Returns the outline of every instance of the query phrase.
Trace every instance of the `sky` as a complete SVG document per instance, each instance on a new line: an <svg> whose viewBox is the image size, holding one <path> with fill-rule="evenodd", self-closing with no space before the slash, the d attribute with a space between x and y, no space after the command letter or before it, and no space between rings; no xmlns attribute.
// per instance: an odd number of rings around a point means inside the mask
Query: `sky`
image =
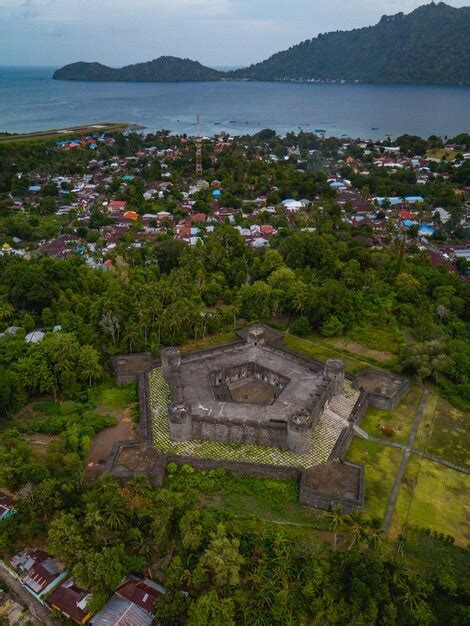
<svg viewBox="0 0 470 626"><path fill-rule="evenodd" d="M427 0L0 0L0 65L43 65L58 66L77 61L98 61L115 67L153 59L164 54L190 58L210 66L241 66L260 61L278 51L323 32L352 29L377 23L384 14L390 15L401 11L408 13ZM457 7L468 5L468 0L447 0L448 4Z"/></svg>

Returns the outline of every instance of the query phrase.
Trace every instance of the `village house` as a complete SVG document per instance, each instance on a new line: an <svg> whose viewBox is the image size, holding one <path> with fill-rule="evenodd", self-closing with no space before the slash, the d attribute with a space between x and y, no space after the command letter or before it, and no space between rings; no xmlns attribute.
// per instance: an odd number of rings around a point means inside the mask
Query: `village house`
<svg viewBox="0 0 470 626"><path fill-rule="evenodd" d="M49 593L67 576L62 565L54 558L45 552L41 550L33 548L25 548L21 550L10 559L9 564L18 579L25 588L37 599L41 601Z"/></svg>
<svg viewBox="0 0 470 626"><path fill-rule="evenodd" d="M121 626L150 626L154 623L155 613L155 603L158 597L166 592L164 588L148 578L129 575L126 578L101 612L94 617L91 622L91 626L111 626L119 624Z"/></svg>
<svg viewBox="0 0 470 626"><path fill-rule="evenodd" d="M87 624L91 618L93 614L88 610L87 605L91 595L77 586L75 582L71 577L65 580L48 595L46 601L51 608L58 611L67 618L78 624Z"/></svg>
<svg viewBox="0 0 470 626"><path fill-rule="evenodd" d="M13 506L14 504L13 499L6 495L0 494L0 522L9 518L13 515Z"/></svg>

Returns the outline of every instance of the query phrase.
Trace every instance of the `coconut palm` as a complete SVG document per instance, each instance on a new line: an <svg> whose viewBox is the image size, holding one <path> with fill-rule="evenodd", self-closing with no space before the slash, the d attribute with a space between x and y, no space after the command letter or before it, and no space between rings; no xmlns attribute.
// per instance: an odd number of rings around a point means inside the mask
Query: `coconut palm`
<svg viewBox="0 0 470 626"><path fill-rule="evenodd" d="M364 530L365 538L369 547L373 550L377 549L382 543L384 539L384 533L383 524L381 518L373 517L367 520L367 524Z"/></svg>
<svg viewBox="0 0 470 626"><path fill-rule="evenodd" d="M120 530L126 526L127 522L127 512L123 503L120 499L112 500L106 504L102 511L105 526L112 531Z"/></svg>
<svg viewBox="0 0 470 626"><path fill-rule="evenodd" d="M329 527L330 531L334 533L333 540L333 551L336 552L337 542L337 533L344 528L345 523L345 519L339 506L333 507L333 509L329 517Z"/></svg>
<svg viewBox="0 0 470 626"><path fill-rule="evenodd" d="M365 533L366 523L362 514L360 511L353 511L346 519L346 525L350 534L352 538L352 541L348 549L349 550L363 538Z"/></svg>
<svg viewBox="0 0 470 626"><path fill-rule="evenodd" d="M128 342L129 346L129 352L131 353L133 352L133 348L138 341L140 336L139 330L136 324L131 323L126 327L125 332L123 337L124 341Z"/></svg>

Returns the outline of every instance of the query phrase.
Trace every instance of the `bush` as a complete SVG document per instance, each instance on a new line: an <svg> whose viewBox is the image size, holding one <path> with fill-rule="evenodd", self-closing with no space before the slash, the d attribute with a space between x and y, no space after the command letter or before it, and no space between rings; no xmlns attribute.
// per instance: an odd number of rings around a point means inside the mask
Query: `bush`
<svg viewBox="0 0 470 626"><path fill-rule="evenodd" d="M320 332L323 336L328 337L340 336L343 332L343 325L336 316L331 316L327 318L327 319L321 327Z"/></svg>
<svg viewBox="0 0 470 626"><path fill-rule="evenodd" d="M290 331L291 329L292 334L296 335L300 337L305 337L309 333L311 329L309 320L305 317L301 317L295 321L292 325Z"/></svg>

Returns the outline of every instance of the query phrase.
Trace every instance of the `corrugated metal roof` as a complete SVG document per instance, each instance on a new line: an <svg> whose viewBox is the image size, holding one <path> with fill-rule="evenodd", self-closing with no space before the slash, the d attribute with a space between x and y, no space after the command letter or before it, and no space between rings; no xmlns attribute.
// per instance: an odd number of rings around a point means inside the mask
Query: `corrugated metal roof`
<svg viewBox="0 0 470 626"><path fill-rule="evenodd" d="M92 626L151 626L153 619L148 613L130 601L114 596L113 596L103 610L95 616L91 622Z"/></svg>

